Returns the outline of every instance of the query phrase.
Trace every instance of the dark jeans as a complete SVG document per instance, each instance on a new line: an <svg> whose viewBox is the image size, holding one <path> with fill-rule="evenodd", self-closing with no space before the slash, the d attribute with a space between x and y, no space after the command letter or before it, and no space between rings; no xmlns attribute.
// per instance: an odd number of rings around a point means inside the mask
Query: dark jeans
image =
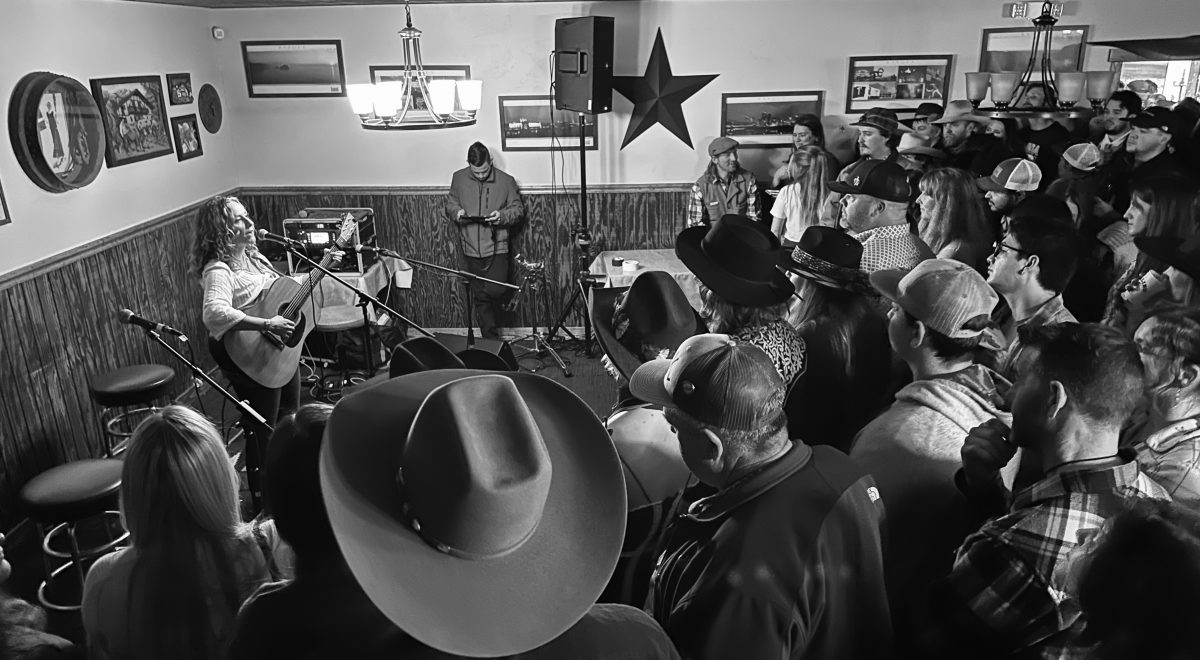
<svg viewBox="0 0 1200 660"><path fill-rule="evenodd" d="M497 338L497 319L503 312L502 307L511 297L510 290L493 284L473 281L471 287L474 309L474 320L478 324L482 337ZM509 255L505 253L487 257L464 257L466 266L465 270L475 275L502 282L508 282L510 263Z"/></svg>
<svg viewBox="0 0 1200 660"><path fill-rule="evenodd" d="M257 383L232 362L221 341L210 338L208 342L210 353L230 383L236 396L245 401L273 427L278 420L294 412L299 405L300 383L298 368L287 384L277 388L268 388ZM248 483L256 499L261 495L259 476L269 439L270 433L244 414L241 421L245 437L245 462Z"/></svg>

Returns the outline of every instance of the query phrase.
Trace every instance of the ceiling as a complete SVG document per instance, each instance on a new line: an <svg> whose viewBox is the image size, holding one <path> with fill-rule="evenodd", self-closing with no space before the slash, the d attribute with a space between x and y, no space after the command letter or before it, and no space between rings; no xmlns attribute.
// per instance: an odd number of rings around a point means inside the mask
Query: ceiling
<svg viewBox="0 0 1200 660"><path fill-rule="evenodd" d="M405 0L126 0L126 1L210 8L249 8L272 7L313 7L343 5L403 5ZM476 3L518 2L542 2L562 0L410 0L414 4L453 4Z"/></svg>

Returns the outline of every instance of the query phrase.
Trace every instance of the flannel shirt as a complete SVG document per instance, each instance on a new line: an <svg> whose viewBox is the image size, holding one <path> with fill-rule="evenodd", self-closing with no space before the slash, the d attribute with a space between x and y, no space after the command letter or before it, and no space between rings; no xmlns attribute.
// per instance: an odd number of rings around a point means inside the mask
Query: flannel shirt
<svg viewBox="0 0 1200 660"><path fill-rule="evenodd" d="M1052 474L1015 495L1009 514L988 521L960 547L952 572L935 587L952 609L947 625L976 637L977 647L1027 657L1062 660L1076 657L1072 644L1084 625L1078 605L1064 590L1067 552L1076 546L1078 530L1100 527L1107 518L1123 509L1122 500L1132 494L1168 500L1166 491L1140 471L1136 461L1125 455L1126 461L1119 466Z"/></svg>
<svg viewBox="0 0 1200 660"><path fill-rule="evenodd" d="M1011 315L1001 325L1000 329L1008 343L1008 347L1000 354L998 372L1011 380L1015 379L1014 367L1024 348L1018 333L1019 329L1027 327L1034 328L1055 324L1074 323L1078 322L1074 315L1065 307L1061 293L1050 298L1036 309L1032 315L1019 322L1013 322Z"/></svg>
<svg viewBox="0 0 1200 660"><path fill-rule="evenodd" d="M874 228L851 235L863 245L863 250L859 269L868 274L879 270L900 269L911 269L920 262L933 257L933 252L917 235L913 234L907 222Z"/></svg>
<svg viewBox="0 0 1200 660"><path fill-rule="evenodd" d="M753 174L745 170L740 170L732 175L728 183L722 183L719 178L707 171L693 184L689 197L686 219L686 226L691 227L710 224L727 214L743 215L755 221L760 221L757 184Z"/></svg>
<svg viewBox="0 0 1200 660"><path fill-rule="evenodd" d="M1161 430L1133 446L1140 469L1148 476L1164 488L1175 502L1196 511L1200 511L1200 435L1193 431L1170 432L1169 427L1179 422L1171 422L1166 429Z"/></svg>

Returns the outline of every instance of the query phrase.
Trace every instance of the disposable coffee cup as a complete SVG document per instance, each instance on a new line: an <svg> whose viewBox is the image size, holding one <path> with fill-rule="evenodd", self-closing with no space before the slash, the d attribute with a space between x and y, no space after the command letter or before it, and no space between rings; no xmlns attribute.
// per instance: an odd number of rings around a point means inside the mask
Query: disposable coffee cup
<svg viewBox="0 0 1200 660"><path fill-rule="evenodd" d="M635 260L625 260L622 265L622 270L625 272L633 272L637 271L639 266L639 262Z"/></svg>

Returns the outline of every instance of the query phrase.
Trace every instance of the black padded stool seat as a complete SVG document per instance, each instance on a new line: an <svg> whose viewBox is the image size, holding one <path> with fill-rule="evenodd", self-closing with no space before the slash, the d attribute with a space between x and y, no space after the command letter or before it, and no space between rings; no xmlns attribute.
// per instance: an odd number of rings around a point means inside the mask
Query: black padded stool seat
<svg viewBox="0 0 1200 660"><path fill-rule="evenodd" d="M141 364L119 368L93 377L89 386L91 394L97 404L107 407L118 407L146 403L167 395L175 374L174 370L166 366L154 364Z"/></svg>
<svg viewBox="0 0 1200 660"><path fill-rule="evenodd" d="M120 488L123 461L115 459L90 459L76 461L52 468L33 478L21 489L20 496L34 521L44 525L80 520L104 512Z"/></svg>

